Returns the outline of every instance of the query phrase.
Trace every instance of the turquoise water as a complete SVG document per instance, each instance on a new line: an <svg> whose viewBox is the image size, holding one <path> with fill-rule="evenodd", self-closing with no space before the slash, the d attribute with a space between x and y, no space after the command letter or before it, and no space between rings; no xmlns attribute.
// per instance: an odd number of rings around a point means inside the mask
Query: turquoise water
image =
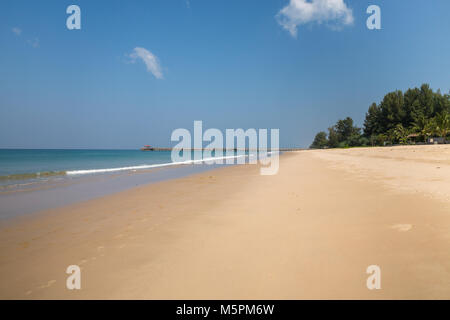
<svg viewBox="0 0 450 320"><path fill-rule="evenodd" d="M49 150L35 149L0 149L0 187L5 188L14 186L27 185L31 182L46 182L75 176L136 171L140 169L147 169L158 168L180 164L180 162L174 163L171 158L171 151L114 150L66 150L62 149L58 150L53 149ZM194 159L194 151L191 151L190 159ZM201 151L195 151L198 155Z"/></svg>
<svg viewBox="0 0 450 320"><path fill-rule="evenodd" d="M178 178L223 166L222 161L218 161L214 164L201 162L201 151L189 152L191 161L172 162L171 151L110 150L46 150L0 149L0 220L38 211L62 206L92 199L138 186L165 180ZM230 164L236 163L237 157L246 162L256 154L232 152L224 156L205 153L203 159L232 159Z"/></svg>
<svg viewBox="0 0 450 320"><path fill-rule="evenodd" d="M130 167L130 166L136 166L169 163L171 162L171 151L151 151L145 152L137 150L50 150L0 149L0 177L20 178L21 175L28 176L35 174L64 173L72 171Z"/></svg>
<svg viewBox="0 0 450 320"><path fill-rule="evenodd" d="M161 166L151 170L123 170L112 172L70 175L62 174L50 176L32 177L23 178L23 174L16 175L14 179L8 178L0 181L0 225L3 220L39 211L63 206L88 200L122 191L139 186L166 180L175 179L217 168L223 165L165 165L170 156L168 152L162 152L151 155L142 155L136 151L120 151L82 152L71 151L69 155L65 152L58 152L54 150L47 152L41 151L37 152L20 152L20 156L28 155L21 160L22 164L12 163L13 155L8 152L8 157L3 151L2 163L8 164L9 172L2 168L6 174L27 171L33 172L37 170L74 169L91 170L93 166L101 169L113 164L127 166L145 163L164 162ZM51 162L47 159L49 155L54 156ZM108 157L113 157L113 161L109 161Z"/></svg>
<svg viewBox="0 0 450 320"><path fill-rule="evenodd" d="M88 200L141 185L177 178L222 166L222 164L204 165L202 161L194 161L172 162L171 151L110 150L34 150L0 149L0 220L38 211ZM201 151L190 152L191 160L195 154L199 158ZM235 153L232 158L239 157Z"/></svg>

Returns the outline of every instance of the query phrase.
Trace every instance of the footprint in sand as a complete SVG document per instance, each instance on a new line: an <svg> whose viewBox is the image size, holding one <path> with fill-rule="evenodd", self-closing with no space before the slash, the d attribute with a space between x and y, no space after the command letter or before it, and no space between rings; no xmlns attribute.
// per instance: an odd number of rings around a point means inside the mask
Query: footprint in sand
<svg viewBox="0 0 450 320"><path fill-rule="evenodd" d="M57 280L51 280L47 282L48 283L40 286L39 287L40 289L47 288L53 285L56 281Z"/></svg>
<svg viewBox="0 0 450 320"><path fill-rule="evenodd" d="M411 230L413 226L410 224L395 224L397 225L392 225L391 227L392 229L396 229L397 231L404 232Z"/></svg>
<svg viewBox="0 0 450 320"><path fill-rule="evenodd" d="M84 259L79 262L78 261L78 265L81 265L87 262L88 261Z"/></svg>

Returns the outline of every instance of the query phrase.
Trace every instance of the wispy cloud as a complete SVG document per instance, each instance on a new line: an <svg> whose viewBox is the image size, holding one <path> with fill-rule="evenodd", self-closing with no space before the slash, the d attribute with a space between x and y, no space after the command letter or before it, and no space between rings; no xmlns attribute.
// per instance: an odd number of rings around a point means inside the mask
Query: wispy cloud
<svg viewBox="0 0 450 320"><path fill-rule="evenodd" d="M135 63L137 59L141 59L144 63L146 66L147 70L153 74L157 79L162 79L163 75L159 61L159 60L153 53L148 50L144 48L138 47L136 47L131 54L129 54L132 63Z"/></svg>
<svg viewBox="0 0 450 320"><path fill-rule="evenodd" d="M30 39L26 40L26 44L27 43L34 48L40 47L39 46L39 42L40 44L39 38L35 37L34 39ZM10 30L17 36L21 36L22 34L22 29L18 27L14 27ZM25 42L25 39L24 40Z"/></svg>
<svg viewBox="0 0 450 320"><path fill-rule="evenodd" d="M12 31L15 35L19 36L21 35L22 31L21 29L17 27L14 27L11 29Z"/></svg>
<svg viewBox="0 0 450 320"><path fill-rule="evenodd" d="M34 48L40 47L39 46L39 38L35 38L31 40L27 40L27 43L33 47Z"/></svg>
<svg viewBox="0 0 450 320"><path fill-rule="evenodd" d="M334 29L338 29L343 26L353 24L354 20L352 10L345 4L343 0L290 0L289 4L282 8L276 16L277 22L295 38L297 35L297 29L299 26L311 23L316 23L320 24L325 23Z"/></svg>

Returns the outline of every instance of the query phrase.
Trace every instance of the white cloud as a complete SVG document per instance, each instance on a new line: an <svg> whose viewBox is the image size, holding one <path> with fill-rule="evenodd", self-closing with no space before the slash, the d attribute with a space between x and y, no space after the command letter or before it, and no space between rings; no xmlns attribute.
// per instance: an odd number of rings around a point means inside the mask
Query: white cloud
<svg viewBox="0 0 450 320"><path fill-rule="evenodd" d="M284 29L288 30L293 37L297 37L297 26L315 22L319 24L326 23L336 29L340 28L341 26L353 24L354 19L353 16L352 11L344 2L344 0L290 0L290 3L280 10L276 17L277 21Z"/></svg>
<svg viewBox="0 0 450 320"><path fill-rule="evenodd" d="M31 40L27 40L27 43L33 47L34 48L40 47L39 46L39 38L35 38Z"/></svg>
<svg viewBox="0 0 450 320"><path fill-rule="evenodd" d="M146 66L147 70L153 74L157 79L162 79L163 77L160 64L158 58L152 53L148 50L144 48L138 47L137 47L133 49L133 51L129 56L131 59L131 63L135 63L138 58L142 60Z"/></svg>
<svg viewBox="0 0 450 320"><path fill-rule="evenodd" d="M20 36L22 32L22 31L21 29L17 27L14 27L10 30L12 30L12 32L18 36Z"/></svg>

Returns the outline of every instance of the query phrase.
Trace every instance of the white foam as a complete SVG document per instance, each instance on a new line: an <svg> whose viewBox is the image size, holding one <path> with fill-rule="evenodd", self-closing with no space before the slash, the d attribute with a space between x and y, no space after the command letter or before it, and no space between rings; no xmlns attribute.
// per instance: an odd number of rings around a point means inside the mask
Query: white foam
<svg viewBox="0 0 450 320"><path fill-rule="evenodd" d="M247 155L239 155L235 156L213 157L196 160L191 160L179 162L164 163L160 164L143 165L123 167L113 168L98 169L76 170L66 171L66 175L82 175L100 173L107 173L124 171L128 171L144 169L148 169L162 167L182 165L200 163L208 161L226 160L227 159L236 158L247 157Z"/></svg>

